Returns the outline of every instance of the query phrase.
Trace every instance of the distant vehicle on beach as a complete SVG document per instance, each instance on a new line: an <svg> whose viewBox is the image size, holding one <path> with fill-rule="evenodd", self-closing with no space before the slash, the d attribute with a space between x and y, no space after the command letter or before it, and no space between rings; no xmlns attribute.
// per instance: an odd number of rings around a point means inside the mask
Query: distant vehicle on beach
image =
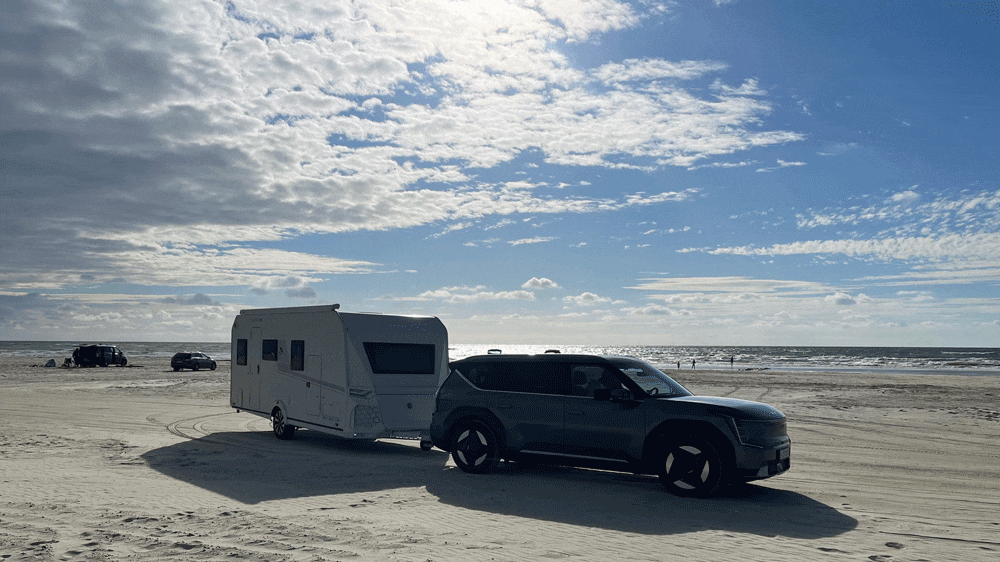
<svg viewBox="0 0 1000 562"><path fill-rule="evenodd" d="M73 363L78 367L93 367L98 366L105 367L112 365L125 366L128 361L124 353L116 346L104 345L83 345L75 348L72 355Z"/></svg>
<svg viewBox="0 0 1000 562"><path fill-rule="evenodd" d="M181 352L175 354L171 360L171 366L174 371L178 371L182 369L190 369L196 371L203 368L213 370L217 369L217 363L204 353L198 352Z"/></svg>
<svg viewBox="0 0 1000 562"><path fill-rule="evenodd" d="M502 459L659 475L663 487L678 496L708 497L726 484L768 478L790 469L790 442L783 413L763 403L721 397L697 396L648 363L627 357L547 353L543 355L504 355L492 352L487 355L472 356L450 363L450 373L437 392L430 433L433 445L451 453L457 466L465 472L484 473L493 470Z"/></svg>

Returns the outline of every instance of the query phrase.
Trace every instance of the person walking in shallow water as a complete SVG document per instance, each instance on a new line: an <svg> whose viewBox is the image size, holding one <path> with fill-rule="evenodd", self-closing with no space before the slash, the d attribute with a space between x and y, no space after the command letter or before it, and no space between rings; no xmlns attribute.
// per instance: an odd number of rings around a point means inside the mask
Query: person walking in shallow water
<svg viewBox="0 0 1000 562"><path fill-rule="evenodd" d="M694 370L696 367L696 360L694 359L692 359L692 369Z"/></svg>

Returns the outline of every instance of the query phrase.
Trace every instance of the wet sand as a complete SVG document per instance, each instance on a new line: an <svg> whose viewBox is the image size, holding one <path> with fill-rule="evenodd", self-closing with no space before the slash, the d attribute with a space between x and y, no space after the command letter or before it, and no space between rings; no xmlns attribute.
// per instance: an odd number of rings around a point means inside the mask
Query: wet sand
<svg viewBox="0 0 1000 562"><path fill-rule="evenodd" d="M527 467L505 462L496 474L478 476L461 473L442 450L421 452L416 442L388 440L360 444L302 430L288 443L273 438L266 420L228 408L228 362L220 362L220 370L173 373L165 359L125 368L70 369L31 367L48 359L0 359L0 560L541 560L785 560L960 561L1000 559L1000 376L797 373L728 370L672 370L668 372L694 392L765 401L787 413L793 446L791 471L775 478L727 490L722 496L702 501L667 495L653 477L558 467Z"/></svg>

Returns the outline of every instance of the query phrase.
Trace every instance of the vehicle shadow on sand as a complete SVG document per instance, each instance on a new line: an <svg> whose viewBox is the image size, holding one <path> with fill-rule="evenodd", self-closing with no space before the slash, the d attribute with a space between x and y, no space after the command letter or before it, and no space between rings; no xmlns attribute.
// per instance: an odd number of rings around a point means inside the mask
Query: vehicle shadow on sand
<svg viewBox="0 0 1000 562"><path fill-rule="evenodd" d="M859 521L827 505L799 493L780 489L780 478L773 482L775 488L753 484L744 484L723 489L717 496L706 499L685 498L674 496L664 491L656 477L652 476L555 466L522 466L517 463L502 463L496 472L488 475L468 475L455 468L445 471L443 477L427 483L427 490L446 503L465 508L612 530L645 534L675 534L713 529L770 536L815 539L839 535L855 528Z"/></svg>
<svg viewBox="0 0 1000 562"><path fill-rule="evenodd" d="M447 463L449 455L437 449L424 453L413 443L393 441L358 442L305 431L298 433L293 441L279 441L269 432L219 432L156 449L140 455L147 465L158 472L249 505L269 501L423 486L442 503L462 508L615 531L657 535L684 533L709 529L809 539L835 536L854 529L859 522L831 507L798 493L780 489L780 482L774 482L775 488L750 484L726 489L721 495L708 499L681 498L665 493L655 477L554 466L528 466L517 463L502 463L496 472L486 475L466 474Z"/></svg>

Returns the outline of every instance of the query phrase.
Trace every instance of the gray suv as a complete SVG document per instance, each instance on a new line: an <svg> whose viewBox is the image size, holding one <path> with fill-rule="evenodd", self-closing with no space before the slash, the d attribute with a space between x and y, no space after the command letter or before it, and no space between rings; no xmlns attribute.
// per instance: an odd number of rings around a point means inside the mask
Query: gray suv
<svg viewBox="0 0 1000 562"><path fill-rule="evenodd" d="M785 472L790 468L790 442L783 413L766 404L728 398L695 396L655 367L633 358L549 353L542 355L487 355L470 357L450 363L450 373L438 390L430 431L434 446L451 453L458 468L471 473L491 472L501 459L606 469L657 475L665 489L680 496L708 497L727 484L766 478Z"/></svg>
<svg viewBox="0 0 1000 562"><path fill-rule="evenodd" d="M196 371L202 368L213 370L217 369L217 363L204 353L196 352L181 352L175 354L171 359L171 366L174 371L178 371L185 368Z"/></svg>

